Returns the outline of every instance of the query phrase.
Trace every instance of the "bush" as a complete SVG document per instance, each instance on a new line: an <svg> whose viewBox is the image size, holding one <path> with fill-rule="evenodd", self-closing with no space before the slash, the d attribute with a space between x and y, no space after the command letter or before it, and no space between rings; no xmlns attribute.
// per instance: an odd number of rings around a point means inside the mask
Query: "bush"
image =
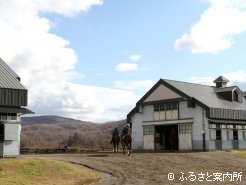
<svg viewBox="0 0 246 185"><path fill-rule="evenodd" d="M80 147L71 147L70 150L71 153L79 153L80 151Z"/></svg>

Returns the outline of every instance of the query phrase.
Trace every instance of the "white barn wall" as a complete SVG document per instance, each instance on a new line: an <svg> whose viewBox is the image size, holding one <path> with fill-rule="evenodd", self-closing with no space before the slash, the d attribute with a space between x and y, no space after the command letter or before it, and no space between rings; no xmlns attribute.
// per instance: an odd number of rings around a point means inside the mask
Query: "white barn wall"
<svg viewBox="0 0 246 185"><path fill-rule="evenodd" d="M5 158L7 156L18 156L20 153L20 140L13 141L9 140L8 141L4 141L4 154Z"/></svg>
<svg viewBox="0 0 246 185"><path fill-rule="evenodd" d="M147 105L143 107L143 115L142 113L143 117L143 121L153 121L154 110L154 106L152 105Z"/></svg>
<svg viewBox="0 0 246 185"><path fill-rule="evenodd" d="M179 118L182 119L186 119L193 118L192 129L192 140L193 150L203 150L203 132L205 128L205 130L206 136L205 134L206 146L206 150L208 147L209 141L208 143L209 138L208 125L208 121L205 115L205 110L197 104L195 108L191 108L187 106L187 102L185 101L181 101L183 102L179 102ZM205 124L204 126L202 125Z"/></svg>
<svg viewBox="0 0 246 185"><path fill-rule="evenodd" d="M136 150L141 149L143 149L143 134L142 119L142 115L144 115L140 113L136 113L132 116L131 120L132 124L132 139L133 137L132 144L132 148Z"/></svg>
<svg viewBox="0 0 246 185"><path fill-rule="evenodd" d="M21 125L18 123L13 122L15 121L11 121L5 124L5 137L3 143L3 155L4 157L13 156L18 156L20 153L20 137Z"/></svg>

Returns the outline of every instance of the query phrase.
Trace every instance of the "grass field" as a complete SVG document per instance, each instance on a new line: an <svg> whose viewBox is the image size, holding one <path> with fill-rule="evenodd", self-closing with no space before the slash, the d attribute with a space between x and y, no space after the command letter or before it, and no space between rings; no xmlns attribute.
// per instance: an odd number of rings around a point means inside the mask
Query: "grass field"
<svg viewBox="0 0 246 185"><path fill-rule="evenodd" d="M235 155L237 155L243 158L246 158L246 150L232 150L231 153Z"/></svg>
<svg viewBox="0 0 246 185"><path fill-rule="evenodd" d="M31 184L40 185L42 184L51 185L57 184L62 185L72 185L89 184L98 181L102 176L98 173L89 169L85 168L80 165L72 164L67 162L57 161L42 159L35 159L29 158L25 159L21 159L15 158L17 159L0 159L0 185L11 185L15 184L22 185L33 185Z"/></svg>

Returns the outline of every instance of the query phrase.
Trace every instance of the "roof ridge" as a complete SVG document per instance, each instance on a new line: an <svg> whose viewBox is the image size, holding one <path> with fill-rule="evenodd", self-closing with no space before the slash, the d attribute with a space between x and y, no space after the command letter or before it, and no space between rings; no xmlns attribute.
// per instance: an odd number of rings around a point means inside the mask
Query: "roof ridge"
<svg viewBox="0 0 246 185"><path fill-rule="evenodd" d="M195 85L204 86L211 87L215 87L217 86L212 86L204 84L200 84L192 82L181 81L177 80L163 79L161 77L161 80L166 81L170 81L177 82L190 84Z"/></svg>

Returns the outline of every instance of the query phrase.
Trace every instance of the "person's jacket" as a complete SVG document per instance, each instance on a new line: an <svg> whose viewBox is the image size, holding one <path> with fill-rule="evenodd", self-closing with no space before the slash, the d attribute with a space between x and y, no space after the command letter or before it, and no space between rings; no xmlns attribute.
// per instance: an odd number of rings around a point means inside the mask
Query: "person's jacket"
<svg viewBox="0 0 246 185"><path fill-rule="evenodd" d="M119 129L114 129L113 134L112 132L112 136L118 136L119 135L118 130Z"/></svg>

